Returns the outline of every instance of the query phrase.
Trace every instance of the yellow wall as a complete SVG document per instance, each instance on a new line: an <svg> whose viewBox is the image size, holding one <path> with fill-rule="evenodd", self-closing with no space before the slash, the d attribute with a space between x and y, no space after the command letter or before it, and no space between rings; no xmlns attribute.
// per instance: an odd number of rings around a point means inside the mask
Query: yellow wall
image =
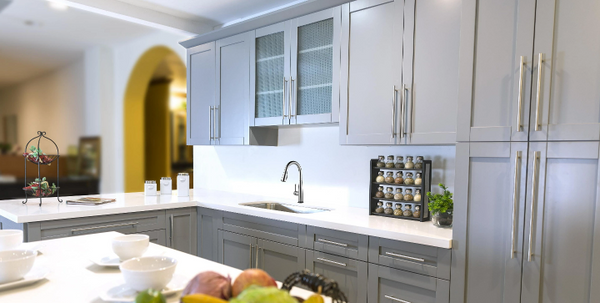
<svg viewBox="0 0 600 303"><path fill-rule="evenodd" d="M145 120L149 123L145 123L145 132L146 136L145 149L145 178L148 180L154 180L159 181L161 177L171 176L171 151L169 98L170 94L170 83L164 81L159 83L153 82L148 88L146 97Z"/></svg>

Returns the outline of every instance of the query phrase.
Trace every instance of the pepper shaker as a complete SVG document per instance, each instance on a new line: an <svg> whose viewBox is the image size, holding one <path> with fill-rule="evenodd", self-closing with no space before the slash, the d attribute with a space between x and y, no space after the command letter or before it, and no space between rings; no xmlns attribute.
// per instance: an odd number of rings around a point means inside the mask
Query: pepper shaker
<svg viewBox="0 0 600 303"><path fill-rule="evenodd" d="M406 189L405 191L404 200L407 201L413 201L414 198L412 193L412 189Z"/></svg>
<svg viewBox="0 0 600 303"><path fill-rule="evenodd" d="M421 213L420 210L420 205L416 205L415 208L414 212L413 213L413 217L418 218L420 218Z"/></svg>
<svg viewBox="0 0 600 303"><path fill-rule="evenodd" d="M375 182L380 183L384 183L384 179L385 179L383 175L383 173L381 170L379 173L378 171L378 176L376 178Z"/></svg>
<svg viewBox="0 0 600 303"><path fill-rule="evenodd" d="M376 198L382 198L384 197L384 193L383 192L384 188L381 186L380 187L379 185L378 190L375 195Z"/></svg>
<svg viewBox="0 0 600 303"><path fill-rule="evenodd" d="M383 203L384 202L379 202L377 203L378 207L375 210L376 213L382 213L384 212Z"/></svg>
<svg viewBox="0 0 600 303"><path fill-rule="evenodd" d="M379 168L381 168L385 167L385 157L383 155L379 155L378 157L378 161L376 165Z"/></svg>
<svg viewBox="0 0 600 303"><path fill-rule="evenodd" d="M411 208L412 208L410 204L405 204L405 209L403 213L403 216L408 217L412 216L413 214Z"/></svg>
<svg viewBox="0 0 600 303"><path fill-rule="evenodd" d="M160 186L160 194L163 195L171 195L172 193L172 182L170 177L161 177Z"/></svg>
<svg viewBox="0 0 600 303"><path fill-rule="evenodd" d="M389 184L393 184L395 180L393 176L393 172L387 172L387 175L385 179L385 182Z"/></svg>
<svg viewBox="0 0 600 303"><path fill-rule="evenodd" d="M387 191L384 196L387 199L393 199L394 195L393 192L393 188L391 187L389 187L385 190Z"/></svg>
<svg viewBox="0 0 600 303"><path fill-rule="evenodd" d="M387 202L386 205L386 209L385 207L384 213L389 215L393 214L392 204L391 202Z"/></svg>
<svg viewBox="0 0 600 303"><path fill-rule="evenodd" d="M396 203L395 207L396 207L393 214L396 216L402 216L403 214L403 212L401 208L403 206L399 203Z"/></svg>
<svg viewBox="0 0 600 303"><path fill-rule="evenodd" d="M403 196L402 190L401 188L397 188L396 190L396 194L394 195L394 199L397 200L403 200L404 194Z"/></svg>
<svg viewBox="0 0 600 303"><path fill-rule="evenodd" d="M403 176L403 172L401 171L400 171L396 173L396 177L394 183L397 184L403 184L404 180Z"/></svg>
<svg viewBox="0 0 600 303"><path fill-rule="evenodd" d="M156 181L152 180L147 180L146 182L145 180L144 192L145 196L156 196L157 194L157 190Z"/></svg>
<svg viewBox="0 0 600 303"><path fill-rule="evenodd" d="M394 168L395 163L394 162L394 157L395 156L391 155L389 156L388 156L385 166L385 168Z"/></svg>
<svg viewBox="0 0 600 303"><path fill-rule="evenodd" d="M421 173L416 173L416 177L414 181L415 186L416 185L420 185L422 184L422 180Z"/></svg>
<svg viewBox="0 0 600 303"><path fill-rule="evenodd" d="M403 157L404 156L397 156L395 164L395 168L400 169L406 168L405 167Z"/></svg>
<svg viewBox="0 0 600 303"><path fill-rule="evenodd" d="M177 177L177 192L179 197L188 197L189 195L189 174L187 173L179 173Z"/></svg>
<svg viewBox="0 0 600 303"><path fill-rule="evenodd" d="M421 191L420 189L416 189L415 192L415 196L414 194L413 200L416 202L420 202L422 198Z"/></svg>
<svg viewBox="0 0 600 303"><path fill-rule="evenodd" d="M414 168L415 170L419 170L423 169L423 156L417 156L416 159L416 163L415 161Z"/></svg>
<svg viewBox="0 0 600 303"><path fill-rule="evenodd" d="M414 169L413 157L411 156L407 156L406 159L407 159L405 165L405 169Z"/></svg>
<svg viewBox="0 0 600 303"><path fill-rule="evenodd" d="M407 185L413 185L414 183L413 174L409 172L409 173L406 174L406 178L404 180L404 184Z"/></svg>

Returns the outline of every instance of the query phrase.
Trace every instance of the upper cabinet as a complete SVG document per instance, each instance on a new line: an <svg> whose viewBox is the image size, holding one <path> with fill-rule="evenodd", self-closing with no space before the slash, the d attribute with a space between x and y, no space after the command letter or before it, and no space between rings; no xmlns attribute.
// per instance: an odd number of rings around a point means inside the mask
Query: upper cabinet
<svg viewBox="0 0 600 303"><path fill-rule="evenodd" d="M340 143L347 144L454 144L456 140L456 106L458 98L458 88L461 3L457 1L438 0L434 1L390 1L358 0L343 8L350 11L342 13L342 45L347 45L347 51L343 46L341 71Z"/></svg>
<svg viewBox="0 0 600 303"><path fill-rule="evenodd" d="M463 0L463 25L461 31L461 69L458 123L458 141L511 141L600 140L600 92L595 88L600 81L600 57L592 55L600 52L600 41L594 38L600 25L600 2L588 0L563 1L549 0L538 1L532 0L490 1Z"/></svg>
<svg viewBox="0 0 600 303"><path fill-rule="evenodd" d="M251 126L266 126L337 122L339 111L339 63L340 50L341 9L337 7L256 30L254 38L251 42L250 86L251 96L249 116Z"/></svg>
<svg viewBox="0 0 600 303"><path fill-rule="evenodd" d="M187 50L187 118L187 145L208 145L213 144L215 136L214 132L215 106L215 42L211 42L194 47Z"/></svg>

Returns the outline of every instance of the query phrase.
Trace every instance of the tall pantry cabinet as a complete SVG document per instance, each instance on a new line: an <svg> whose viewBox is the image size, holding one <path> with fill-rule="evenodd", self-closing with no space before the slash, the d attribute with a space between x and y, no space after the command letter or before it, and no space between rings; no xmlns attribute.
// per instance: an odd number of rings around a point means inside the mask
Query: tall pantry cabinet
<svg viewBox="0 0 600 303"><path fill-rule="evenodd" d="M549 0L531 1L485 1L463 0L461 39L461 72L459 88L458 140L456 156L455 220L450 302L600 302L600 203L599 199L600 101L600 57L589 55L600 53L600 40L594 38L600 25L600 2L586 0L564 1Z"/></svg>

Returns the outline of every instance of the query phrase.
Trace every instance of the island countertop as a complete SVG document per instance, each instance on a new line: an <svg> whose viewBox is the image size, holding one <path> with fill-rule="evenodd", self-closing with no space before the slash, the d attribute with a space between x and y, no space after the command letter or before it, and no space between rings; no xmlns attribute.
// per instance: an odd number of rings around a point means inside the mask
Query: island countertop
<svg viewBox="0 0 600 303"><path fill-rule="evenodd" d="M289 222L356 233L448 249L452 247L452 230L435 227L430 221L422 222L375 216L370 216L367 209L343 206L327 207L330 211L306 214L300 214L269 210L240 205L242 203L265 201L274 201L282 203L296 204L295 200L248 194L200 189L190 191L190 197L178 197L175 190L172 195L146 196L142 193L110 194L99 195L106 198L115 198L116 202L95 206L76 206L60 203L54 198L44 198L42 206L38 206L38 200L33 200L24 206L21 199L0 201L0 216L16 223L25 223L127 213L190 207L201 207ZM303 205L324 208L318 202ZM79 197L67 197L74 200Z"/></svg>

